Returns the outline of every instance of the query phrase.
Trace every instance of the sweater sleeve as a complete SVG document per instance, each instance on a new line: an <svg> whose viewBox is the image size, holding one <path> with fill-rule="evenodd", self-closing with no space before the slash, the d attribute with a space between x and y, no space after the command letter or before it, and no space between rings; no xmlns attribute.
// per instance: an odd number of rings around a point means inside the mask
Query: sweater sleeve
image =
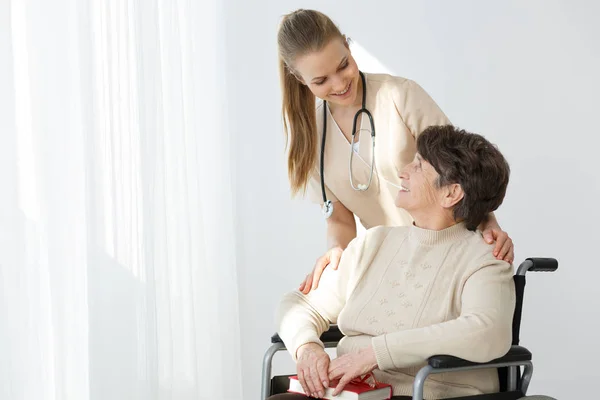
<svg viewBox="0 0 600 400"><path fill-rule="evenodd" d="M425 90L417 83L411 80L403 80L402 87L394 97L394 101L399 114L404 123L415 139L429 126L452 124L448 118L437 104Z"/></svg>
<svg viewBox="0 0 600 400"><path fill-rule="evenodd" d="M428 358L435 355L449 355L475 362L486 362L504 355L510 349L512 334L512 321L515 303L515 291L512 278L513 274L512 266L506 262L493 260L486 263L469 277L463 287L461 298L461 313L458 318L426 327L395 332L372 338L372 344L376 355L379 368L383 370L409 367L425 363Z"/></svg>
<svg viewBox="0 0 600 400"><path fill-rule="evenodd" d="M328 329L330 323L337 323L337 318L344 307L349 296L368 267L369 262L362 262L364 245L372 235L373 230L369 230L363 235L352 240L343 253L337 270L326 268L321 277L318 288L305 295L298 290L285 294L279 306L276 317L278 332L295 362L297 349L304 344L313 342L324 346L319 338L322 333Z"/></svg>

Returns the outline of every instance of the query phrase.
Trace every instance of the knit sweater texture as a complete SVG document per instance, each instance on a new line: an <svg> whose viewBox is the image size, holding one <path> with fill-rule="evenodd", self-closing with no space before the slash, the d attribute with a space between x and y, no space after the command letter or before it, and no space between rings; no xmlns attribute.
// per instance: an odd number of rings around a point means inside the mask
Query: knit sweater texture
<svg viewBox="0 0 600 400"><path fill-rule="evenodd" d="M440 231L422 229L415 226L403 227L378 227L370 229L352 241L344 252L337 271L327 267L322 276L318 288L305 295L296 290L284 296L277 313L278 332L295 360L298 347L311 342L321 344L319 337L332 324L337 324L346 337L337 346L337 356L372 346L376 354L378 367L374 372L376 379L392 385L394 395L411 395L414 376L430 357L436 355L451 355L475 362L486 362L504 355L510 349L515 296L512 265L496 259L492 253L493 245L486 244L480 233L467 230L463 222ZM431 375L426 381L424 397L430 400L487 393L499 390L496 368Z"/></svg>

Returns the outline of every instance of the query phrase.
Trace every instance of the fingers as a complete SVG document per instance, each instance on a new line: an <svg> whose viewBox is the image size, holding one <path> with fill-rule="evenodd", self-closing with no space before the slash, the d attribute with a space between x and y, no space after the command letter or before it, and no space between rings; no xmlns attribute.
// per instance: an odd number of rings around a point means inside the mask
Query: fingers
<svg viewBox="0 0 600 400"><path fill-rule="evenodd" d="M302 387L305 394L309 395L312 393L306 381L303 369L299 369L297 372L298 380L300 383Z"/></svg>
<svg viewBox="0 0 600 400"><path fill-rule="evenodd" d="M320 280L322 274L327 265L328 264L317 264L314 271L313 272L313 281L312 290L316 290L318 288L318 284Z"/></svg>
<svg viewBox="0 0 600 400"><path fill-rule="evenodd" d="M314 385L314 383L312 377L312 369L313 368L309 367L304 370L304 376L306 385L308 389L304 391L309 395L313 397L317 397L315 395L317 391Z"/></svg>
<svg viewBox="0 0 600 400"><path fill-rule="evenodd" d="M301 347L298 354L299 356L297 367L297 373L298 379L306 395L318 398L322 398L325 394L325 389L329 384L327 373L330 359L328 355L323 349L315 350L310 347Z"/></svg>
<svg viewBox="0 0 600 400"><path fill-rule="evenodd" d="M332 381L337 379L341 377L344 373L343 369L340 368L341 363L339 362L340 358L335 358L337 359L332 360L329 365L328 376L329 381Z"/></svg>
<svg viewBox="0 0 600 400"><path fill-rule="evenodd" d="M326 255L319 258L316 263L312 273L312 290L313 290L317 289L320 278L324 270L327 266L329 263L329 257ZM310 287L309 290L310 292Z"/></svg>
<svg viewBox="0 0 600 400"><path fill-rule="evenodd" d="M342 249L336 248L337 249L333 249L333 250L330 257L329 267L335 269L333 270L337 270L343 251Z"/></svg>
<svg viewBox="0 0 600 400"><path fill-rule="evenodd" d="M503 260L510 263L514 262L514 246L512 240L506 232L499 230L492 229L486 230L483 234L484 240L488 243L496 242L493 252L494 256L499 260Z"/></svg>
<svg viewBox="0 0 600 400"><path fill-rule="evenodd" d="M307 294L309 293L311 288L312 288L313 275L312 272L310 274L306 275L306 279L304 281L304 288L302 291L302 293Z"/></svg>
<svg viewBox="0 0 600 400"><path fill-rule="evenodd" d="M345 374L347 375L342 376L340 380L333 393L333 396L336 396L340 394L346 385L352 379L349 375Z"/></svg>
<svg viewBox="0 0 600 400"><path fill-rule="evenodd" d="M498 258L505 260L503 261L511 262L512 259L514 255L513 253L513 249L514 247L511 239L509 238L508 238L502 248L498 256Z"/></svg>
<svg viewBox="0 0 600 400"><path fill-rule="evenodd" d="M508 250L507 245L510 246L510 239L508 236L505 232L499 232L497 233L496 244L494 250L494 255L497 259L501 260L505 257Z"/></svg>
<svg viewBox="0 0 600 400"><path fill-rule="evenodd" d="M328 371L329 367L329 358L330 357L326 356L321 358L317 364L317 370L319 375L319 379L325 389L330 386L329 385Z"/></svg>
<svg viewBox="0 0 600 400"><path fill-rule="evenodd" d="M319 259L315 268L313 272L313 285L312 290L318 289L318 284L323 273L326 268L331 268L337 270L343 251L341 248L332 248L326 255Z"/></svg>
<svg viewBox="0 0 600 400"><path fill-rule="evenodd" d="M300 289L299 289L302 293L306 295L307 294L310 292L312 285L313 274L311 273L306 276L305 280L301 286L303 287Z"/></svg>
<svg viewBox="0 0 600 400"><path fill-rule="evenodd" d="M334 369L336 370L330 370L328 374L328 378L330 382L338 379L344 375L344 371L338 368Z"/></svg>
<svg viewBox="0 0 600 400"><path fill-rule="evenodd" d="M317 260L313 269L313 270L300 285L299 290L306 295L312 290L316 290L317 289L322 275L325 269L329 267L337 270L343 251L341 248L333 248Z"/></svg>
<svg viewBox="0 0 600 400"><path fill-rule="evenodd" d="M486 229L483 233L483 237L486 242L486 243L491 244L494 242L494 235L492 230L490 229Z"/></svg>
<svg viewBox="0 0 600 400"><path fill-rule="evenodd" d="M505 261L511 264L514 262L514 248L511 248L508 253L504 260Z"/></svg>
<svg viewBox="0 0 600 400"><path fill-rule="evenodd" d="M318 362L317 364L312 366L310 370L310 373L312 381L312 386L314 387L314 391L311 392L313 397L319 398L323 397L324 393L324 389L322 381L320 376Z"/></svg>
<svg viewBox="0 0 600 400"><path fill-rule="evenodd" d="M494 248L493 253L495 257L498 257L501 250L508 236L505 232L499 231L501 232L494 231L495 241L496 243Z"/></svg>

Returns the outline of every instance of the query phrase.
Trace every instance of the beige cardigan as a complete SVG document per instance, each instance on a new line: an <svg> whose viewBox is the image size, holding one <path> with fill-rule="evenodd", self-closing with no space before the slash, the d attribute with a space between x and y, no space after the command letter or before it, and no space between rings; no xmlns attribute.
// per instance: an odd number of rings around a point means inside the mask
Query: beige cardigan
<svg viewBox="0 0 600 400"><path fill-rule="evenodd" d="M294 358L299 347L308 342L320 343L319 335L335 322L346 336L337 347L337 356L369 346L374 348L379 368L373 372L378 380L392 384L394 395L411 395L414 376L430 356L441 354L450 355L476 362L485 362L504 355L510 347L515 296L512 265L494 258L491 245L486 244L480 233L468 231L462 222L442 231L425 230L415 227L376 227L353 240L343 254L338 270L329 268L324 271L318 288L307 295L295 290L285 296L278 311L278 332ZM430 399L463 396L494 392L499 388L496 369L436 374L426 380L424 397Z"/></svg>
<svg viewBox="0 0 600 400"><path fill-rule="evenodd" d="M366 82L366 106L373 116L376 133L375 156L375 171L371 187L366 192L359 192L352 189L349 180L349 164L350 144L328 112L325 154L325 186L328 200L339 201L359 218L365 229L380 225L405 226L411 223L413 218L405 211L394 206L394 202L398 189L391 184L399 185L398 172L415 157L416 149L416 138L427 126L449 124L449 120L426 92L415 82L407 79L383 74L365 74ZM367 118L363 118L361 122L360 147L358 155L353 158L353 175L357 183L367 183L370 172L372 147ZM319 163L318 162L307 185L307 194L312 201L322 205L322 193L320 183ZM318 161L320 159L320 149L323 121L323 101L317 100Z"/></svg>

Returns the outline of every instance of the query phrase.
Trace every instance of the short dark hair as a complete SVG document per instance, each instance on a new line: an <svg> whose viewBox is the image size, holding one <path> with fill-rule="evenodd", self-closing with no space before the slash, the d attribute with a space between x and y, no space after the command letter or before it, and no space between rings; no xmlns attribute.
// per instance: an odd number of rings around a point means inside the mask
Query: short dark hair
<svg viewBox="0 0 600 400"><path fill-rule="evenodd" d="M495 211L502 203L509 183L510 168L504 157L496 147L481 135L468 132L450 125L430 126L421 133L417 140L417 150L421 157L433 166L439 176L437 184L439 188L454 183L460 184L464 192L464 198L453 208L453 215L456 220L465 220L468 230L475 230L487 217L489 213Z"/></svg>

